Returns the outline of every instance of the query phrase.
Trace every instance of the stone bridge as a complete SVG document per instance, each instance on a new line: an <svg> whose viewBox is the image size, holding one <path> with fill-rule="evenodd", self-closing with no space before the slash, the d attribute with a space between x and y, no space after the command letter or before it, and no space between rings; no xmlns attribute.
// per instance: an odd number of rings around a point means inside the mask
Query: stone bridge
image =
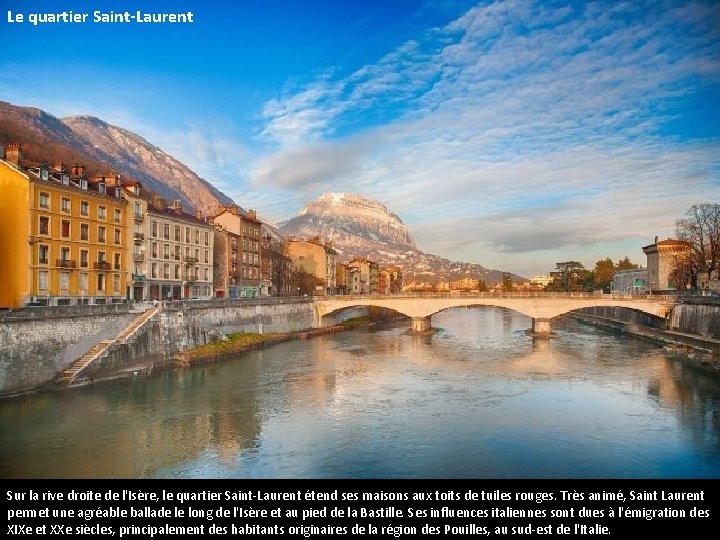
<svg viewBox="0 0 720 540"><path fill-rule="evenodd" d="M538 293L492 293L408 294L388 296L381 295L320 297L315 299L316 325L323 326L328 321L324 317L352 307L375 306L389 309L412 318L411 331L419 333L432 331L431 316L443 310L455 307L490 306L511 309L532 318L532 334L541 337L548 337L551 331L550 319L577 309L598 306L617 306L647 313L664 318L668 315L675 301L670 296L579 293Z"/></svg>

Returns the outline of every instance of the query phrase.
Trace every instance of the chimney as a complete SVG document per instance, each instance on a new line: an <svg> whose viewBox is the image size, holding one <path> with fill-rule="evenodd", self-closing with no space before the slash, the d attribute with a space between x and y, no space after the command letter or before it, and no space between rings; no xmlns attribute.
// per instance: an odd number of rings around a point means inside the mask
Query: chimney
<svg viewBox="0 0 720 540"><path fill-rule="evenodd" d="M180 200L174 200L172 204L169 207L174 210L177 214L181 214L182 212L182 204Z"/></svg>
<svg viewBox="0 0 720 540"><path fill-rule="evenodd" d="M654 243L657 244L658 242L658 236L655 236L655 240Z"/></svg>
<svg viewBox="0 0 720 540"><path fill-rule="evenodd" d="M61 161L57 161L55 164L54 168L57 172L61 172L64 170L64 166L62 162Z"/></svg>
<svg viewBox="0 0 720 540"><path fill-rule="evenodd" d="M203 216L204 218L202 211L199 209L197 209L195 213L195 215L196 219L201 220L203 220Z"/></svg>
<svg viewBox="0 0 720 540"><path fill-rule="evenodd" d="M254 221L257 220L256 213L257 212L253 209L248 209L247 213L249 218Z"/></svg>
<svg viewBox="0 0 720 540"><path fill-rule="evenodd" d="M158 209L160 210L164 210L165 206L164 199L158 195L154 195L152 199L152 205Z"/></svg>
<svg viewBox="0 0 720 540"><path fill-rule="evenodd" d="M22 157L22 145L18 143L11 143L6 145L5 152L5 160L17 168L21 167L20 166L20 162Z"/></svg>
<svg viewBox="0 0 720 540"><path fill-rule="evenodd" d="M85 166L77 163L72 166L71 171L73 177L80 177L84 176L85 172Z"/></svg>

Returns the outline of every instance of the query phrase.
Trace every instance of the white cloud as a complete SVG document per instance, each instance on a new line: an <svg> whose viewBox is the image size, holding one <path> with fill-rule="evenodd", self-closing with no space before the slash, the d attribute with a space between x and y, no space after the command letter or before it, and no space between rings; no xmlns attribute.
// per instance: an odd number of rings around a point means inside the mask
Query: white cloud
<svg viewBox="0 0 720 540"><path fill-rule="evenodd" d="M478 5L442 29L431 29L377 61L335 81L328 76L299 92L268 104L266 133L282 133L274 138L284 146L259 160L251 172L255 185L307 190L308 195L335 185L380 199L408 223L422 248L451 258L468 255L468 244L490 250L475 257L476 261L491 253L518 256L556 249L583 248L649 236L670 224L693 202L719 198L720 184L717 140L703 143L662 133L666 122L679 113L672 107L704 84L720 84L717 5L689 4L676 7L658 3L554 6L517 0ZM363 119L368 123L359 135L340 137L334 135Z"/></svg>

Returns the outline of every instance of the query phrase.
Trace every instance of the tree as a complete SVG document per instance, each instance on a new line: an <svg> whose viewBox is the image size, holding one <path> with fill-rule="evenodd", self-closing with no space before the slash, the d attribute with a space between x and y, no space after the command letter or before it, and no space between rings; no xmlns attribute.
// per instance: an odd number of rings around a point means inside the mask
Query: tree
<svg viewBox="0 0 720 540"><path fill-rule="evenodd" d="M615 265L609 257L596 262L594 272L594 286L602 289L605 291L609 291L616 269Z"/></svg>
<svg viewBox="0 0 720 540"><path fill-rule="evenodd" d="M585 278L588 272L580 262L574 261L561 262L555 264L557 271L553 276L553 283L548 286L547 290L556 291L578 291L584 289L580 282L581 279Z"/></svg>
<svg viewBox="0 0 720 540"><path fill-rule="evenodd" d="M669 279L673 286L677 290L685 290L688 288L688 284L692 283L693 275L693 264L690 256L674 256L673 270L669 273Z"/></svg>
<svg viewBox="0 0 720 540"><path fill-rule="evenodd" d="M625 256L625 259L619 260L615 268L616 271L625 270L631 270L638 269L639 265L631 262L628 256Z"/></svg>
<svg viewBox="0 0 720 540"><path fill-rule="evenodd" d="M317 286L324 284L323 280L313 275L301 270L293 270L290 275L290 293L295 295L296 291L298 295L313 295Z"/></svg>
<svg viewBox="0 0 720 540"><path fill-rule="evenodd" d="M507 273L503 273L502 282L502 290L505 292L509 292L513 290L513 285L511 276Z"/></svg>
<svg viewBox="0 0 720 540"><path fill-rule="evenodd" d="M676 221L676 234L680 240L684 240L692 244L693 250L689 261L690 283L693 288L697 288L699 274L706 274L706 280L717 279L720 266L720 203L702 203L693 205L686 213L684 218Z"/></svg>

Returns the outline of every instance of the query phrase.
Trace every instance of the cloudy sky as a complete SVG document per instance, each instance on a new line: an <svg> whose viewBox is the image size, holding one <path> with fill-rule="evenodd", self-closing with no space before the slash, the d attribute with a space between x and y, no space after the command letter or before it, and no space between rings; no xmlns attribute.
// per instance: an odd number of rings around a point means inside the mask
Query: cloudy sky
<svg viewBox="0 0 720 540"><path fill-rule="evenodd" d="M338 1L247 0L233 4L209 0L0 0L0 32L6 45L0 60L0 100L44 109L57 116L90 114L135 132L179 159L235 200L273 223L287 219L324 191L347 191L379 200L402 218L422 251L528 276L553 270L557 261L576 260L591 268L598 259L628 257L644 265L642 246L673 234L675 221L695 202L720 202L720 4L714 1L561 2L514 0L493 2L388 0ZM92 11L136 12L194 12L192 24L92 23ZM62 12L90 13L87 23L17 23L17 14Z"/></svg>

